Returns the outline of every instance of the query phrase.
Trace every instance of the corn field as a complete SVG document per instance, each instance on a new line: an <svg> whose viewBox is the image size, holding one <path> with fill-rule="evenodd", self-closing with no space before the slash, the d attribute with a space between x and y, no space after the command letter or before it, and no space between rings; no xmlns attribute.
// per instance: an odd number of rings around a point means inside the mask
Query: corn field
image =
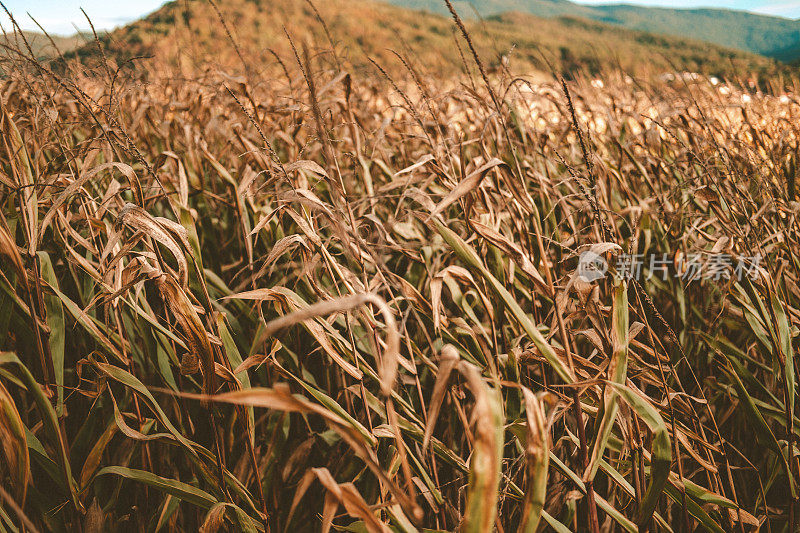
<svg viewBox="0 0 800 533"><path fill-rule="evenodd" d="M766 88L693 76L646 81L612 71L597 79L583 76L532 83L505 70L489 73L463 40L467 73L451 79L432 78L411 57L355 74L334 47L294 42L272 77L256 77L245 68L212 69L189 76L163 68L138 71L105 58L94 70L37 62L23 46L4 60L0 99L0 531L22 531L501 531L797 531L800 523L796 348L800 332L800 205L796 191L800 106L786 80ZM715 276L686 276L687 257L731 259ZM579 272L586 251L608 264L607 274L590 282ZM643 256L641 275L619 275L623 256ZM743 277L734 268L747 258L759 258ZM651 256L667 258L662 272L646 260Z"/></svg>

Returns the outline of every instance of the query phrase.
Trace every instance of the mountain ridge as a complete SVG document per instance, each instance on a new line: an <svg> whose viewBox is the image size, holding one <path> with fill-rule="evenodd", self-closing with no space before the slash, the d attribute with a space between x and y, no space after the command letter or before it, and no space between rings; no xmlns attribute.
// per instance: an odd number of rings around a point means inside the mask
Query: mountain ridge
<svg viewBox="0 0 800 533"><path fill-rule="evenodd" d="M758 56L686 39L651 35L588 19L571 17L545 18L523 13L504 13L482 21L466 21L474 42L490 68L501 68L506 55L514 63L514 69L548 71L552 64L559 75L567 75L582 68L591 73L618 67L633 74L645 71L655 73L679 69L726 76L746 72L775 72L774 61ZM450 18L369 0L330 0L316 3L318 13L328 26L340 52L356 58L364 68L373 69L366 56L382 64L403 67L389 46L413 55L415 63L433 71L462 69L462 52L454 46L456 31ZM108 33L100 39L108 51L123 58L150 55L186 66L199 58L217 57L225 65L242 64L215 11L207 1L171 1L144 18ZM230 0L217 6L250 65L275 63L276 54L292 62L294 57L282 27L300 43L309 38L326 48L328 38L315 11L306 2L289 0ZM97 46L91 45L81 48L77 55L88 56L97 53Z"/></svg>
<svg viewBox="0 0 800 533"><path fill-rule="evenodd" d="M755 53L784 61L791 61L800 58L800 20L772 16L731 9L707 8L671 8L633 5L621 3L597 5L578 4L567 0L457 0L452 3L463 17L488 17L512 11L523 12L546 18L565 16L581 17L627 28L646 32L700 40L721 46ZM449 12L443 0L385 0L394 5L444 14Z"/></svg>

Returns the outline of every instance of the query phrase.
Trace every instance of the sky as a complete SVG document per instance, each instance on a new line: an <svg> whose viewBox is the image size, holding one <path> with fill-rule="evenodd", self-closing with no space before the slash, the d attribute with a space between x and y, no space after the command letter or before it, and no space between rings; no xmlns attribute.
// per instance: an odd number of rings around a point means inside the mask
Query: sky
<svg viewBox="0 0 800 533"><path fill-rule="evenodd" d="M163 4L162 0L2 0L23 29L36 30L35 26L26 13L30 13L50 34L67 35L75 32L75 27L81 30L89 29L88 24L80 10L82 6L91 19L97 30L107 30L131 21L153 11ZM764 14L794 18L800 18L800 0L618 0L609 2L608 0L577 0L581 3L589 4L612 3L626 3L644 5L654 5L685 8L696 7L713 7L745 10ZM3 13L0 17L0 23L6 31L10 29L10 21Z"/></svg>
<svg viewBox="0 0 800 533"><path fill-rule="evenodd" d="M12 14L22 29L37 30L34 23L28 16L28 12L47 32L59 35L67 35L75 33L75 27L81 30L88 30L89 26L84 15L80 11L81 7L85 10L97 30L108 30L134 20L155 10L163 4L165 0L1 0ZM7 32L12 27L4 12L0 18L0 23Z"/></svg>

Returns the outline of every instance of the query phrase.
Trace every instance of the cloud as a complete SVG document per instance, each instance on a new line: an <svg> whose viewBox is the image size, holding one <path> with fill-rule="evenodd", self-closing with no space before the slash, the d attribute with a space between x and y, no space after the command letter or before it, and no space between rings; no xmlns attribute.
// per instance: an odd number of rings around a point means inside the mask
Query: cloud
<svg viewBox="0 0 800 533"><path fill-rule="evenodd" d="M781 2L770 4L768 4L754 8L754 11L761 13L773 15L777 15L797 17L800 13L800 1L794 0L793 1Z"/></svg>
<svg viewBox="0 0 800 533"><path fill-rule="evenodd" d="M80 30L88 30L89 25L79 7L84 7L97 30L109 30L130 22L163 5L164 0L136 0L135 2L127 0L4 0L22 28L28 30L36 30L36 26L27 15L29 11L47 31L56 34L74 34L76 25ZM0 12L0 23L8 31L11 27L10 20Z"/></svg>

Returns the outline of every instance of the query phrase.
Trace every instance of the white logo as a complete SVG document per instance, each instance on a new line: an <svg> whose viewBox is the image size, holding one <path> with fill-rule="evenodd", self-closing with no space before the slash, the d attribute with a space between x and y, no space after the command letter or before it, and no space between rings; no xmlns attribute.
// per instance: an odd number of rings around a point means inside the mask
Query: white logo
<svg viewBox="0 0 800 533"><path fill-rule="evenodd" d="M580 254L577 272L578 278L585 282L592 282L604 277L608 269L607 261L601 256L591 251L585 251Z"/></svg>

